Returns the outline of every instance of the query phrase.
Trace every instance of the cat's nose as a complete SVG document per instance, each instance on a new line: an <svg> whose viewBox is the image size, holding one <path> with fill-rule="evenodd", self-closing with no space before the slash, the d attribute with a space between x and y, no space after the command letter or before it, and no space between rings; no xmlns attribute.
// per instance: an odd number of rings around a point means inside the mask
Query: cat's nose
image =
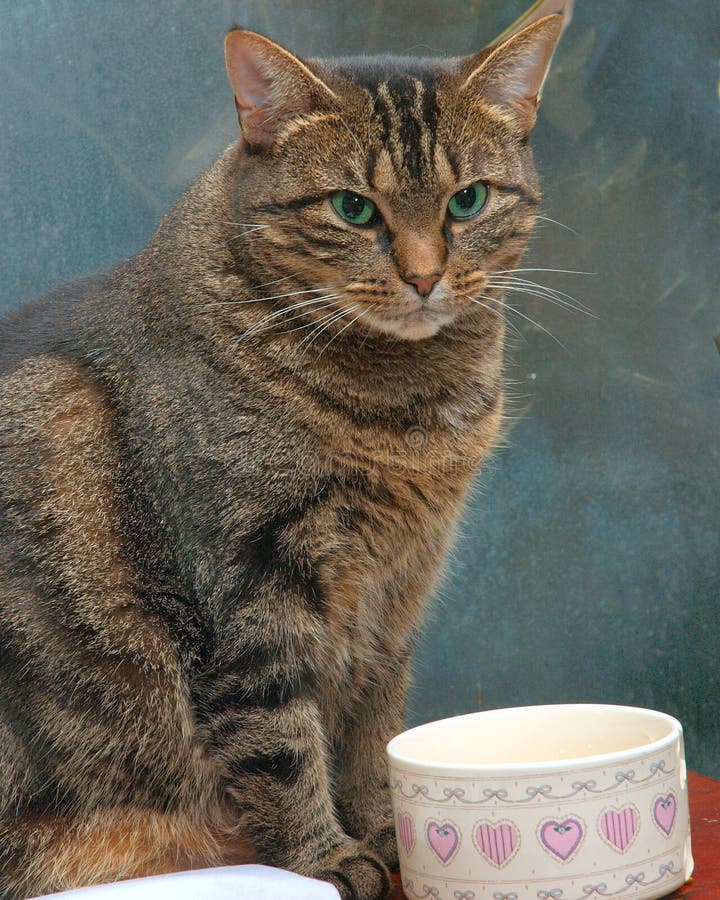
<svg viewBox="0 0 720 900"><path fill-rule="evenodd" d="M404 281L414 286L420 296L427 297L430 293L435 285L442 277L443 272L434 272L426 275L408 275L402 276Z"/></svg>

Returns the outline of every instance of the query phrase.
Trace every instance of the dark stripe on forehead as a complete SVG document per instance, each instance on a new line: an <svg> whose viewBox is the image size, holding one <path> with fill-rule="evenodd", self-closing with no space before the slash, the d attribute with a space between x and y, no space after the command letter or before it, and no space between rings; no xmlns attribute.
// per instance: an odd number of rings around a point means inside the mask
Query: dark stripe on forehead
<svg viewBox="0 0 720 900"><path fill-rule="evenodd" d="M368 150L366 158L365 175L366 181L369 186L374 189L377 189L374 180L374 175L377 158L377 148L370 146Z"/></svg>
<svg viewBox="0 0 720 900"><path fill-rule="evenodd" d="M424 180L432 175L439 112L437 97L437 87L446 69L437 59L393 56L323 59L320 64L333 75L344 78L368 92L380 130L380 142L390 153L396 167L405 170L414 179ZM371 186L376 160L366 164L366 177Z"/></svg>
<svg viewBox="0 0 720 900"><path fill-rule="evenodd" d="M461 168L455 149L450 146L446 146L445 149L446 156L456 182L460 182Z"/></svg>
<svg viewBox="0 0 720 900"><path fill-rule="evenodd" d="M435 86L430 84L424 84L423 105L423 117L425 125L429 135L429 145L430 163L433 159L437 138L437 127L439 111Z"/></svg>
<svg viewBox="0 0 720 900"><path fill-rule="evenodd" d="M398 167L405 169L414 180L423 180L430 175L432 155L434 149L437 120L437 103L432 86L428 85L410 75L393 75L379 86L375 106L383 128L383 141L392 154Z"/></svg>
<svg viewBox="0 0 720 900"><path fill-rule="evenodd" d="M444 71L443 67L438 68L438 60L434 58L424 58L386 55L371 57L357 57L322 60L322 66L364 89L373 97L377 95L380 85L394 78L408 77L419 80L425 87L433 88Z"/></svg>
<svg viewBox="0 0 720 900"><path fill-rule="evenodd" d="M374 99L374 110L380 121L382 128L382 141L383 145L390 149L392 141L393 129L393 114L385 95L377 94Z"/></svg>
<svg viewBox="0 0 720 900"><path fill-rule="evenodd" d="M388 88L394 102L397 119L397 131L399 147L403 166L414 179L420 180L423 174L424 164L422 144L423 124L418 115L417 110L418 92L423 90L422 85L409 77L394 78L388 82Z"/></svg>

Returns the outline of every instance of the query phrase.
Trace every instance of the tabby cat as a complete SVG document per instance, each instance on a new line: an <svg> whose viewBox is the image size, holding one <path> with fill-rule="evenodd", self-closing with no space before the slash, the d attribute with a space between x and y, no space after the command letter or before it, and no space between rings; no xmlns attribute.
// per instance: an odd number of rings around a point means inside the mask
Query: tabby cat
<svg viewBox="0 0 720 900"><path fill-rule="evenodd" d="M384 754L385 742L401 729L412 645L473 475L496 439L502 416L503 293L490 278L515 267L532 229L540 195L528 142L542 84L564 22L555 14L538 19L500 44L464 59L369 58L303 61L258 33L234 28L226 38L226 60L241 127L240 139L180 198L143 251L108 274L76 283L15 311L0 327L0 895L7 900L111 880L254 859L325 879L347 900L385 898L397 859Z"/></svg>

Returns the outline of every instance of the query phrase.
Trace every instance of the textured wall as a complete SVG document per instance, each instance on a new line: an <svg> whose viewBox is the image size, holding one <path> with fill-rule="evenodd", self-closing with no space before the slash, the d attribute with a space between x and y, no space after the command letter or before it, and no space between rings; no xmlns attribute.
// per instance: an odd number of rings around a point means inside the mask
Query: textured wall
<svg viewBox="0 0 720 900"><path fill-rule="evenodd" d="M534 144L547 192L543 214L564 224L541 221L526 267L579 270L593 275L529 272L526 276L565 291L592 309L595 318L516 294L508 372L513 397L507 442L481 476L449 572L418 652L411 718L418 721L477 708L543 702L586 700L648 705L677 714L686 726L690 766L720 777L720 678L718 665L720 577L720 359L712 339L720 329L717 276L720 223L719 6L715 0L577 0L576 18L557 55ZM301 53L323 55L382 51L458 54L476 49L508 25L527 4L500 0L453 2L287 3L76 0L0 0L0 305L11 305L79 274L101 269L140 249L171 200L234 137L235 119L220 52L224 30L232 22L263 30Z"/></svg>

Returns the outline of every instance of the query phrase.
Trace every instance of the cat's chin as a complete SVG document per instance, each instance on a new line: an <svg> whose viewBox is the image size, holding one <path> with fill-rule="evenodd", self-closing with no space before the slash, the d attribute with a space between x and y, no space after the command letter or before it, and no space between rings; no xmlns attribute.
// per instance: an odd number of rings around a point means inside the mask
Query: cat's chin
<svg viewBox="0 0 720 900"><path fill-rule="evenodd" d="M382 318L368 315L367 320L374 328L388 335L410 341L418 341L433 337L446 325L453 321L455 317L454 313L422 308L420 308L404 315L391 318Z"/></svg>

